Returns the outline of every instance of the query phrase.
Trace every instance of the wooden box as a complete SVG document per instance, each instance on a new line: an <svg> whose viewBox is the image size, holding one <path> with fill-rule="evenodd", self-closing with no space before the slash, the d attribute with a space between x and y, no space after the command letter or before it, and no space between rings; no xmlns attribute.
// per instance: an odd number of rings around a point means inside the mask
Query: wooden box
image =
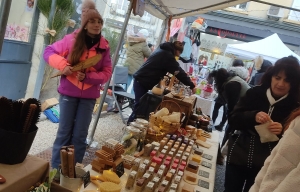
<svg viewBox="0 0 300 192"><path fill-rule="evenodd" d="M197 99L197 97L195 96L185 97L182 99L175 98L170 92L169 94L165 95L163 99L164 100L170 100L175 102L180 106L181 112L185 113L185 119L183 122L182 127L184 127L186 126L188 121L191 114L193 114L193 110L195 106ZM173 102L165 102L165 103L161 105L161 108L165 107L169 109L171 111L178 111L178 106L174 104L171 103Z"/></svg>

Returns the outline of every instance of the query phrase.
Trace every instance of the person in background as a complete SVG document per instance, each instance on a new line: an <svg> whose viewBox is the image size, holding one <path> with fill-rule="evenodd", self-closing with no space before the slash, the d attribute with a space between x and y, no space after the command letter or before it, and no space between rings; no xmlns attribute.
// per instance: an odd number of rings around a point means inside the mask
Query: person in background
<svg viewBox="0 0 300 192"><path fill-rule="evenodd" d="M81 28L72 33L65 36L60 40L46 47L43 55L45 60L49 65L63 73L60 80L60 84L58 88L60 95L59 101L60 113L59 125L53 147L51 164L52 168L58 168L60 163L60 150L62 146L74 145L75 151L75 163L81 163L85 154L86 146L86 140L90 123L92 118L92 114L96 100L100 95L99 87L105 83L111 78L112 72L112 65L110 55L110 50L108 41L100 34L103 26L103 19L95 7L95 3L91 0L85 0L82 5ZM80 62L96 55L97 54L103 55L95 66L80 71L72 72L73 66Z"/></svg>
<svg viewBox="0 0 300 192"><path fill-rule="evenodd" d="M144 29L142 29L134 36L128 35L127 39L128 43L127 52L126 51L127 57L125 61L123 66L128 67L128 73L127 88L129 87L131 83L133 78L133 74L139 69L144 62L145 58L147 58L150 56L151 52L150 48L148 46L146 40L147 35L148 37L148 31ZM133 88L131 91L132 95L133 93Z"/></svg>
<svg viewBox="0 0 300 192"><path fill-rule="evenodd" d="M235 59L232 64L232 67L229 67L228 71L234 73L241 78L247 82L249 78L249 72L244 66L244 65L243 61L239 59Z"/></svg>
<svg viewBox="0 0 300 192"><path fill-rule="evenodd" d="M220 124L215 126L215 129L219 131L222 131L225 124L227 120L227 109L226 102L223 98L222 95L217 95L219 96L215 99L215 103L212 116L213 123L215 123L216 120L218 116L219 109L223 106L223 115ZM244 64L242 60L237 59L233 61L232 66L228 70L229 73L232 73L233 76L236 75L238 76L246 82L249 77L249 73L247 69L245 67L244 69Z"/></svg>
<svg viewBox="0 0 300 192"><path fill-rule="evenodd" d="M293 112L288 119L285 127L284 134L282 138L265 161L263 166L260 171L255 178L255 182L252 186L249 191L252 192L268 192L273 191L277 192L290 191L298 191L299 189L300 177L299 179L300 171L300 153L299 149L300 145L300 108L299 108Z"/></svg>
<svg viewBox="0 0 300 192"><path fill-rule="evenodd" d="M229 113L232 112L234 107L240 98L245 95L246 91L250 88L248 84L242 79L234 74L229 72L225 69L224 68L220 68L220 69L213 71L209 74L209 79L213 78L215 82L215 88L217 92L219 97L227 104L227 111L225 111L227 117ZM228 138L230 131L231 131L228 125L227 124L225 131L223 141L221 144L221 148L224 145ZM217 162L218 164L223 165L224 161L224 158L221 153L220 148L219 151Z"/></svg>
<svg viewBox="0 0 300 192"><path fill-rule="evenodd" d="M268 68L272 66L272 63L269 61L264 59L260 56L258 56L255 60L255 65L254 67L257 72L252 78L250 81L250 86L256 86L261 84L261 80L264 74L268 69Z"/></svg>
<svg viewBox="0 0 300 192"><path fill-rule="evenodd" d="M299 106L300 69L298 60L294 57L290 56L278 60L264 75L260 86L255 86L248 90L245 96L241 98L230 115L228 120L230 129L233 134L229 137L228 144L227 162L225 176L225 192L233 192L248 191L253 184L256 176L266 159L270 154L273 148L276 146L277 142L271 142L261 143L260 137L255 128L256 125L258 125L270 122L268 126L269 131L275 134L280 138L282 133L282 125L284 125L289 114Z"/></svg>
<svg viewBox="0 0 300 192"><path fill-rule="evenodd" d="M141 67L134 75L134 82L133 84L135 96L135 103L133 111L128 120L128 124L133 121L136 117L136 112L138 108L140 98L150 90L162 80L167 73L170 73L176 76L176 78L191 89L195 92L195 86L188 75L187 75L179 65L174 56L180 56L184 48L182 43L178 41L173 42L167 42L163 43L155 50Z"/></svg>

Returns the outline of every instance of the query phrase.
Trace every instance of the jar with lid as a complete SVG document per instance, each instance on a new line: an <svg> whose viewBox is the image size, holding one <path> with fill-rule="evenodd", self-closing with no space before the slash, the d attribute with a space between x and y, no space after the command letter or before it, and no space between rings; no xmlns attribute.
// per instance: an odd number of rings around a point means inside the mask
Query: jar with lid
<svg viewBox="0 0 300 192"><path fill-rule="evenodd" d="M141 123L142 121L141 119L136 119L135 121L130 123L130 127L131 126L140 130L137 146L137 150L140 151L143 149L144 145L147 132L147 130L148 126L146 122L145 122L146 120L143 121L143 122L144 124Z"/></svg>
<svg viewBox="0 0 300 192"><path fill-rule="evenodd" d="M125 150L124 155L128 154L129 155L133 155L136 150L137 145L139 140L141 131L139 129L132 126L126 126L125 131L123 135L121 141L122 146L123 144L124 150Z"/></svg>
<svg viewBox="0 0 300 192"><path fill-rule="evenodd" d="M213 89L211 84L207 84L203 90L203 98L210 98L212 93L213 93Z"/></svg>

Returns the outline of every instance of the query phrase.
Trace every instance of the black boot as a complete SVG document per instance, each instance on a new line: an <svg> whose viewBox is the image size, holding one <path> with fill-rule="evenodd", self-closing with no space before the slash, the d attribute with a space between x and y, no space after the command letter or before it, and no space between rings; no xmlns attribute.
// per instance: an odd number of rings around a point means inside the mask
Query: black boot
<svg viewBox="0 0 300 192"><path fill-rule="evenodd" d="M216 125L215 128L217 130L222 132L223 130L224 124L218 124L220 125Z"/></svg>

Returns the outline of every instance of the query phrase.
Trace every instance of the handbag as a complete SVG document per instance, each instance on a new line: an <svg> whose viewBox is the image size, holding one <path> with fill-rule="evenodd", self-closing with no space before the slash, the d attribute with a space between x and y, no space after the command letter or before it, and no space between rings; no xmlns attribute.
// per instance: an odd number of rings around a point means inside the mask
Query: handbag
<svg viewBox="0 0 300 192"><path fill-rule="evenodd" d="M229 135L228 144L228 149L227 162L228 164L245 166L256 167L262 167L265 160L270 154L272 149L275 147L278 142L275 142L261 143L260 138L258 134L256 134L250 130L246 130L248 131L236 131L232 134Z"/></svg>

